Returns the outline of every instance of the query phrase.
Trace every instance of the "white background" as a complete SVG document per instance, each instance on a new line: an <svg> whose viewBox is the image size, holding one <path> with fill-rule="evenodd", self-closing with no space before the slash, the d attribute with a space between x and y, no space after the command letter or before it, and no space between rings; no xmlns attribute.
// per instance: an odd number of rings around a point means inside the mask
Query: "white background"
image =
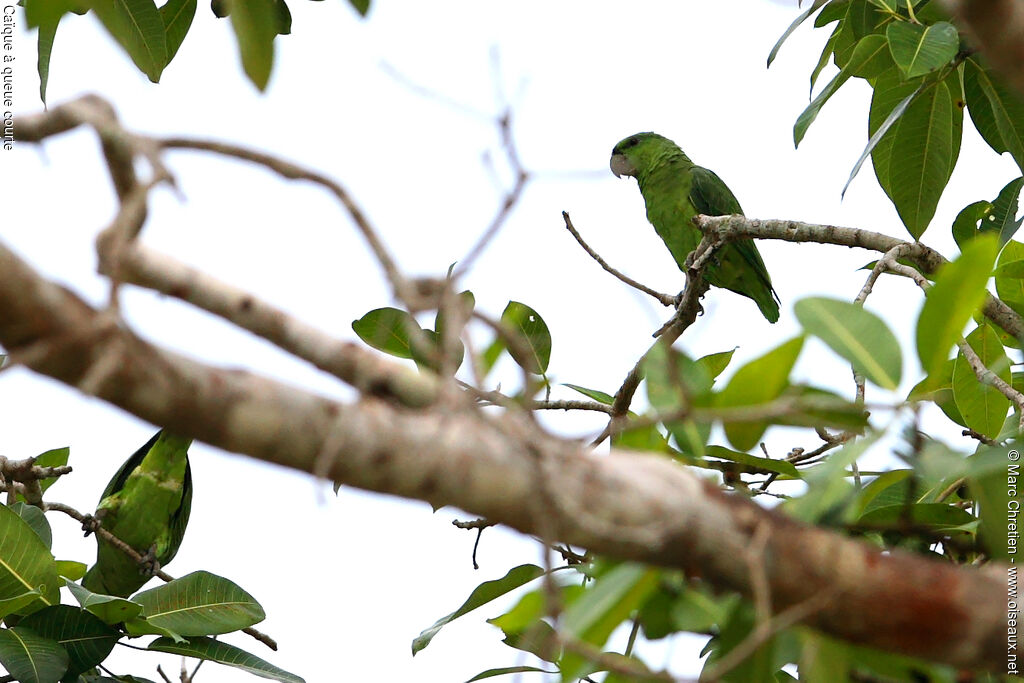
<svg viewBox="0 0 1024 683"><path fill-rule="evenodd" d="M191 31L159 85L149 83L91 16L63 20L52 56L48 98L52 104L88 91L111 99L126 125L141 132L202 137L246 144L324 171L349 187L409 273L440 274L464 256L495 211L510 179L492 118L510 101L520 156L536 177L501 233L465 281L481 308L497 316L510 298L532 305L545 317L554 338L551 378L613 392L669 312L604 274L564 230L560 211L569 211L578 229L612 264L658 290L675 293L683 282L675 264L644 218L642 200L632 180L617 180L606 170L610 148L631 132L655 130L675 140L696 162L718 171L751 216L839 224L908 237L867 165L840 202L840 190L866 141L868 86L852 81L831 100L796 152L791 127L808 100L808 77L828 33L806 25L790 39L769 71L764 62L773 43L798 12L793 5L761 1L660 3L423 2L380 0L363 21L343 2L292 1L293 35L277 38L275 67L267 93L258 93L242 75L230 26L201 3ZM280 641L277 654L242 636L230 641L310 681L462 681L487 668L523 662L483 620L501 612L493 605L453 623L413 660L409 643L425 626L459 606L474 585L540 556L530 541L497 529L484 534L476 573L469 558L474 536L449 525L460 512L346 489L335 497L326 483L197 444L192 449L195 496L189 533L169 571L177 576L201 568L232 578L260 600L269 617L260 627ZM350 321L391 302L379 270L344 212L323 191L238 163L193 152L167 155L186 201L165 189L155 192L143 239L342 338L354 338ZM2 154L0 241L96 305L106 296L104 281L95 274L94 236L112 216L115 201L93 134L83 131ZM117 465L150 436L156 427L18 367L0 375L0 454L17 459L69 444L75 472L47 495L88 512ZM800 332L790 308L803 295L856 296L872 254L835 247L762 242L760 247L782 301L782 321L769 326L749 300L715 289L703 300L706 313L679 343L693 357L739 345L731 370ZM344 400L352 394L336 381L217 320L146 292L125 293L126 319L136 331L155 342L221 366L243 367ZM995 158L967 121L960 162L925 241L955 256L948 228L959 207L989 198L1018 173L1009 158ZM867 307L885 314L909 352L921 296L906 282L882 280ZM17 27L16 113L38 111L34 34ZM846 365L812 340L796 369L800 377L853 392ZM56 557L91 561L95 548L72 520L53 515ZM649 648L651 664L688 676L700 670L693 640ZM154 657L119 648L113 671L155 678ZM571 436L593 435L602 425L592 416L545 416L554 429ZM813 435L777 429L768 434L773 458L796 446L815 447ZM198 680L251 681L250 675L207 663ZM920 376L913 353L907 355L903 394ZM426 97L390 73L444 96ZM164 670L176 672L177 658L163 656ZM870 386L869 399L895 399ZM493 377L514 385L514 372Z"/></svg>

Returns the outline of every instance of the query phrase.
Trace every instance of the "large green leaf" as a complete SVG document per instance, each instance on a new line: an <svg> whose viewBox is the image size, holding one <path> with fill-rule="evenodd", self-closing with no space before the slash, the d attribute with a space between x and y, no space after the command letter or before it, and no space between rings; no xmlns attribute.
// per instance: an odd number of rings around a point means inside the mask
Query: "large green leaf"
<svg viewBox="0 0 1024 683"><path fill-rule="evenodd" d="M38 507L18 501L10 505L10 509L20 516L36 533L48 548L52 548L52 531L48 522L43 512Z"/></svg>
<svg viewBox="0 0 1024 683"><path fill-rule="evenodd" d="M195 636L216 635L237 631L260 622L265 618L265 613L257 601L239 586L229 580L205 571L197 571L152 589L134 595L132 601L143 605L143 615L148 625L183 636ZM143 631L136 627L133 632L138 633Z"/></svg>
<svg viewBox="0 0 1024 683"><path fill-rule="evenodd" d="M149 644L147 649L211 661L241 669L257 676L287 683L305 683L303 678L281 669L237 647L206 637L192 637L185 643L177 643L172 639L161 637Z"/></svg>
<svg viewBox="0 0 1024 683"><path fill-rule="evenodd" d="M996 290L1000 299L1019 314L1024 315L1024 244L1011 240L1003 248L999 256L995 276Z"/></svg>
<svg viewBox="0 0 1024 683"><path fill-rule="evenodd" d="M926 377L911 389L906 400L913 401L930 400L938 406L947 417L955 423L967 427L956 406L952 392L952 375L956 359L948 359L941 364L938 371Z"/></svg>
<svg viewBox="0 0 1024 683"><path fill-rule="evenodd" d="M958 157L962 135L963 113L959 104L961 97L960 86L955 74L943 80L929 83L910 99L919 85L915 80L903 81L897 72L890 70L876 80L869 117L869 133L873 136L885 121L891 123L888 131L878 140L870 154L879 183L890 198L911 235L918 239L928 225ZM901 117L892 122L890 116L904 102L906 107Z"/></svg>
<svg viewBox="0 0 1024 683"><path fill-rule="evenodd" d="M896 337L881 318L860 306L846 301L821 297L810 297L798 301L794 306L794 313L806 331L820 338L838 354L851 362L855 370L882 388L895 391L900 381L902 370L902 353Z"/></svg>
<svg viewBox="0 0 1024 683"><path fill-rule="evenodd" d="M159 81L161 73L168 60L168 55L164 24L154 0L89 0L89 6L114 38L126 51L137 66L154 83Z"/></svg>
<svg viewBox="0 0 1024 683"><path fill-rule="evenodd" d="M928 291L917 323L916 340L918 355L925 373L931 376L937 374L948 357L949 351L960 336L967 323L983 303L987 294L986 285L990 276L998 247L996 235L982 235L968 243L958 259L940 269L936 276L935 283Z"/></svg>
<svg viewBox="0 0 1024 683"><path fill-rule="evenodd" d="M1019 167L1024 173L1024 98L1011 88L1005 85L998 75L980 65L975 58L969 58L964 65L964 89L968 108L974 125L990 147L998 153L1009 152Z"/></svg>
<svg viewBox="0 0 1024 683"><path fill-rule="evenodd" d="M28 606L31 611L59 603L59 586L62 582L58 577L54 558L40 537L26 522L7 506L0 505L0 617L17 612Z"/></svg>
<svg viewBox="0 0 1024 683"><path fill-rule="evenodd" d="M68 655L62 646L53 640L39 635L27 628L19 626L14 628L0 629L0 663L10 673L14 680L23 683L54 683L62 678L68 667Z"/></svg>
<svg viewBox="0 0 1024 683"><path fill-rule="evenodd" d="M28 628L40 636L58 642L69 655L67 674L73 676L86 671L104 661L122 635L120 631L108 625L91 613L69 605L55 605L33 613L19 622L19 626Z"/></svg>
<svg viewBox="0 0 1024 683"><path fill-rule="evenodd" d="M712 378L704 367L680 352L659 342L653 346L644 359L643 370L649 403L660 413L670 413L709 403ZM667 421L666 426L684 452L700 457L704 455L704 446L710 433L710 424L696 424L692 419Z"/></svg>
<svg viewBox="0 0 1024 683"><path fill-rule="evenodd" d="M518 348L509 348L510 353L519 365L530 372L543 375L547 371L552 348L552 339L548 328L542 317L531 307L516 301L510 301L502 313L501 320L521 341Z"/></svg>
<svg viewBox="0 0 1024 683"><path fill-rule="evenodd" d="M794 141L798 147L807 130L821 109L828 100L851 76L866 78L874 78L892 66L892 60L888 53L885 37L878 34L872 34L864 37L854 46L847 64L822 90L799 116L794 127Z"/></svg>
<svg viewBox="0 0 1024 683"><path fill-rule="evenodd" d="M952 61L959 49L959 36L956 28L948 22L940 22L927 26L906 21L894 21L887 26L886 33L892 57L906 79L917 77L937 70Z"/></svg>
<svg viewBox="0 0 1024 683"><path fill-rule="evenodd" d="M924 88L922 83L913 88L905 87L914 83L893 82L894 68L883 74L886 78L879 77L875 83L872 104L869 114L869 140L857 161L854 165L841 193L842 197L858 174L865 160L870 156L879 182L884 187L882 177L888 178L888 162L891 151L892 139L887 137L891 128L904 114L911 103ZM889 112L883 117L880 113L877 121L872 117L879 112ZM877 146L881 146L883 151L876 155L874 153ZM896 100L896 96L902 97Z"/></svg>
<svg viewBox="0 0 1024 683"><path fill-rule="evenodd" d="M991 202L981 200L972 203L963 208L956 217L952 226L952 234L958 247L962 249L969 240L974 238L980 232L987 231L989 223L988 219L994 207Z"/></svg>
<svg viewBox="0 0 1024 683"><path fill-rule="evenodd" d="M789 375L803 345L804 337L799 336L783 344L764 355L747 363L735 373L725 388L716 396L715 404L720 407L729 408L753 406L769 402L779 397L788 384ZM756 445L769 425L764 419L745 422L730 422L725 425L725 432L731 444L739 450L748 450Z"/></svg>
<svg viewBox="0 0 1024 683"><path fill-rule="evenodd" d="M142 606L137 603L123 598L98 594L92 592L78 584L68 581L66 585L72 594L82 607L99 618L105 623L112 625L131 621L141 614Z"/></svg>
<svg viewBox="0 0 1024 683"><path fill-rule="evenodd" d="M524 564L511 569L505 576L499 579L484 582L477 586L467 599L457 610L443 617L422 632L412 643L412 654L414 655L428 646L434 636L447 624L471 611L500 597L541 576L545 572L540 567L530 564Z"/></svg>
<svg viewBox="0 0 1024 683"><path fill-rule="evenodd" d="M979 433L994 438L998 436L1011 405L1009 399L993 386L981 383L961 351L956 358L952 381L952 389L955 402L968 427ZM982 324L967 337L967 342L987 367L1008 384L1012 381L1010 366L998 336L988 324Z"/></svg>
<svg viewBox="0 0 1024 683"><path fill-rule="evenodd" d="M789 26L773 47L767 59L767 65L770 66L782 45L791 34L798 27L808 18L824 5L829 0L814 0L809 7L794 20Z"/></svg>
<svg viewBox="0 0 1024 683"><path fill-rule="evenodd" d="M563 616L562 626L567 633L582 641L599 648L603 646L613 631L633 614L656 589L661 571L638 563L624 563L616 566L595 580L582 595L568 606ZM580 675L585 663L584 658L574 653L567 653L563 656L561 667L564 676L570 680Z"/></svg>
<svg viewBox="0 0 1024 683"><path fill-rule="evenodd" d="M1023 219L1017 219L1019 197L1021 190L1024 185L1024 175L1011 181L1003 187L997 197L992 203L992 209L986 220L988 229L998 232L1001 245L1006 244L1020 228Z"/></svg>
<svg viewBox="0 0 1024 683"><path fill-rule="evenodd" d="M168 0L160 9L160 14L164 24L167 55L167 64L172 61L189 30L197 8L197 0Z"/></svg>
<svg viewBox="0 0 1024 683"><path fill-rule="evenodd" d="M422 328L408 312L395 308L385 307L370 311L357 320L352 322L352 329L365 343L372 347L394 356L409 359L413 358L411 334Z"/></svg>
<svg viewBox="0 0 1024 683"><path fill-rule="evenodd" d="M737 451L720 446L714 445L707 447L707 456L758 468L796 479L800 476L795 466L787 460L778 460Z"/></svg>
<svg viewBox="0 0 1024 683"><path fill-rule="evenodd" d="M278 31L278 11L274 0L231 0L229 8L230 18L237 40L243 68L252 83L261 91L266 88L272 70L274 58L274 40Z"/></svg>

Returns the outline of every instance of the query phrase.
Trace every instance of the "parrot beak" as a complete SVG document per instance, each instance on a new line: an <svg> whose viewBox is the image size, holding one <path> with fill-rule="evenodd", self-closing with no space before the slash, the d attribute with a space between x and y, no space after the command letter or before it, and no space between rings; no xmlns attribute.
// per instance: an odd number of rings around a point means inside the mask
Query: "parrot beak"
<svg viewBox="0 0 1024 683"><path fill-rule="evenodd" d="M636 173L636 168L624 154L617 153L611 156L610 165L611 172L618 178L620 178L624 175L633 177Z"/></svg>

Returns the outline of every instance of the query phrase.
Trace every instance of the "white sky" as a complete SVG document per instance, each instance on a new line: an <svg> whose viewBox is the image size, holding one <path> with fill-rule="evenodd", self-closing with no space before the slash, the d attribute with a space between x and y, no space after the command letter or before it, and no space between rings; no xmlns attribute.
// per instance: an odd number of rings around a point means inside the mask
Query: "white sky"
<svg viewBox="0 0 1024 683"><path fill-rule="evenodd" d="M69 17L60 26L51 64L50 103L91 91L112 99L127 125L139 131L229 140L283 156L335 176L352 191L409 272L437 275L464 256L497 207L500 195L481 155L488 150L503 180L509 178L491 121L413 92L388 74L382 63L477 112L496 113L497 90L512 100L520 156L531 170L593 172L571 177L539 173L506 226L465 282L482 308L497 316L510 298L532 305L544 316L554 336L551 378L613 392L668 313L604 274L565 232L559 212L566 209L589 242L614 265L662 292L679 290L681 274L645 219L636 185L607 173L609 149L622 137L641 130L658 130L725 179L751 216L856 226L907 237L867 165L840 203L840 191L866 140L868 88L860 81L846 85L825 108L797 152L792 147L792 124L807 102L808 77L828 33L804 27L791 38L770 71L764 68L768 50L796 14L795 6L758 1L590 4L376 1L368 21L359 20L345 2L293 2L293 35L279 38L271 86L260 95L243 79L228 21L217 21L202 1L190 34L158 87L148 83L92 17ZM515 535L491 529L482 540L477 573L471 567L472 534L450 527L459 512L346 489L335 499L328 485L199 444L191 452L196 491L189 533L169 572L178 576L203 568L233 579L261 601L269 617L258 627L279 639L277 654L242 636L229 641L311 681L345 680L461 681L487 668L522 662L483 620L500 612L487 607L449 626L415 660L409 655L412 637L461 603L473 586L520 563L540 561L534 547ZM372 308L391 304L381 274L345 215L324 192L231 161L181 151L168 157L187 201L163 189L155 194L143 239L344 338L353 338L350 322ZM113 195L92 133L78 132L48 142L41 150L25 144L2 155L3 218L0 239L41 270L97 304L106 293L95 271L94 237L113 214ZM69 444L76 473L51 490L53 498L88 511L117 465L152 434L154 427L51 381L18 369L0 375L0 454L20 458ZM790 307L800 297L822 293L852 300L862 284L865 251L764 242L760 247L783 303L782 321L769 326L746 299L716 289L704 300L705 316L682 337L681 346L694 356L739 346L732 369L799 332ZM242 332L170 300L135 290L124 295L128 321L144 336L212 363L250 369L339 398L351 397L346 387ZM967 123L960 162L925 241L948 254L955 253L948 228L959 207L994 194L1018 173L1009 158L997 159ZM867 307L883 311L908 351L903 393L918 379L912 341L920 297L907 283L882 281ZM34 38L18 27L16 113L38 110ZM845 364L811 341L797 369L800 377L852 391ZM53 516L57 558L92 559L95 541L82 538L74 521ZM679 676L700 670L691 645L655 649L650 665L671 664ZM121 649L114 671L156 678L151 657ZM595 418L555 415L547 423L571 436L600 429ZM813 441L793 431L774 430L767 441L774 457ZM210 664L199 680L252 681L252 676ZM176 672L177 659L167 656L164 669Z"/></svg>

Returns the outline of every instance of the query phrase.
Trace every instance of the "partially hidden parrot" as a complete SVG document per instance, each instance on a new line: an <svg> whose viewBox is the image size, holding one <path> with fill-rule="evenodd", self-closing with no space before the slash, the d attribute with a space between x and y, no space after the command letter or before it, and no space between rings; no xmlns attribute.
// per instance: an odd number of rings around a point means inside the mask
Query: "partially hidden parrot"
<svg viewBox="0 0 1024 683"><path fill-rule="evenodd" d="M139 449L120 467L103 492L94 517L96 523L143 555L147 566L142 566L122 551L98 535L97 561L83 577L82 585L92 592L127 598L148 581L159 567L170 562L179 550L188 522L192 499L192 482L188 451L191 440L161 430Z"/></svg>
<svg viewBox="0 0 1024 683"><path fill-rule="evenodd" d="M618 177L625 175L636 178L646 206L647 218L668 248L680 269L686 272L686 258L700 243L703 235L691 220L698 214L717 216L743 213L739 203L727 186L714 172L693 163L674 142L656 133L642 132L623 139L613 148L610 164L612 172ZM727 289L752 299L769 322L774 323L779 319L779 301L764 263L754 242L750 238L726 243L715 252L713 259L704 272L704 278L712 285Z"/></svg>

